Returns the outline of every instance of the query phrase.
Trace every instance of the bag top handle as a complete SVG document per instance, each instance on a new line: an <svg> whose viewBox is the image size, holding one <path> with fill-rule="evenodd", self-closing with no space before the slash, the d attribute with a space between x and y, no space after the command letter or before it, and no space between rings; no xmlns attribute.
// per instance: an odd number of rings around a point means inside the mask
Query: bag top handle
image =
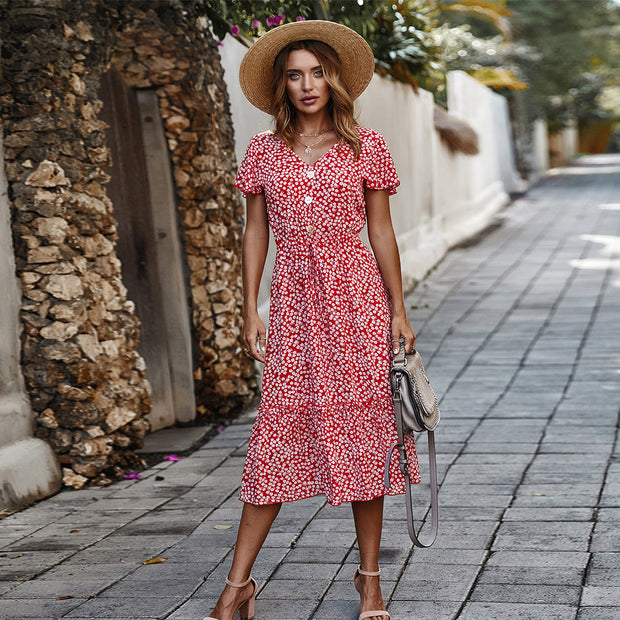
<svg viewBox="0 0 620 620"><path fill-rule="evenodd" d="M404 338L399 338L399 348L398 353L394 354L394 358L393 363L395 365L406 366L406 360L405 345ZM412 351L412 355L416 352L415 347Z"/></svg>

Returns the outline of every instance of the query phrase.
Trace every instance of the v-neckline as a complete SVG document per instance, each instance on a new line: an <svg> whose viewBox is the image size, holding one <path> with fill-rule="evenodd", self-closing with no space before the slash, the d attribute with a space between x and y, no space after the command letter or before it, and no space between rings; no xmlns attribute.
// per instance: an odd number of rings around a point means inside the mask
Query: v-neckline
<svg viewBox="0 0 620 620"><path fill-rule="evenodd" d="M315 166L325 158L339 143L339 141L335 142L330 148L313 163L311 164L305 161L288 145L284 139L279 136L278 137L285 149L289 151L293 156L303 164L311 168Z"/></svg>

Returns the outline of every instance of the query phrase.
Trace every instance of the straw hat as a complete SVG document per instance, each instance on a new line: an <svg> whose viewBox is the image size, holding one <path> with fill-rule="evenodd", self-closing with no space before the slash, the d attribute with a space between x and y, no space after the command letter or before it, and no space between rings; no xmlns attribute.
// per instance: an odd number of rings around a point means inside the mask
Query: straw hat
<svg viewBox="0 0 620 620"><path fill-rule="evenodd" d="M317 40L325 43L335 50L342 65L342 78L352 99L356 99L368 86L374 71L374 56L368 44L359 34L347 27L333 22L318 20L307 20L281 25L262 35L249 49L242 60L239 73L240 85L247 99L256 107L268 113L273 113L271 88L273 65L277 55L289 43L302 40Z"/></svg>

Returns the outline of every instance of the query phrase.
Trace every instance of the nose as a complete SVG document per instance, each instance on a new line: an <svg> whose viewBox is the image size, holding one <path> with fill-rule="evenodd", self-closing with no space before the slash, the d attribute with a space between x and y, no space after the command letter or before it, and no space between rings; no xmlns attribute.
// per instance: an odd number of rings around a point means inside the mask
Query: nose
<svg viewBox="0 0 620 620"><path fill-rule="evenodd" d="M312 89L314 83L313 79L311 75L304 75L302 78L302 88L304 91L308 91Z"/></svg>

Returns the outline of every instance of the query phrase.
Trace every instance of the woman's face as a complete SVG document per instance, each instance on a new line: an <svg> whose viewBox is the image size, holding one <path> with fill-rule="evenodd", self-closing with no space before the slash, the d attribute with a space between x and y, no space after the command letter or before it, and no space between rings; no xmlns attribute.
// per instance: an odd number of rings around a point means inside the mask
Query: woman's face
<svg viewBox="0 0 620 620"><path fill-rule="evenodd" d="M325 108L330 98L329 86L324 76L322 67L318 59L311 51L303 50L294 50L289 53L286 66L286 87L289 98L292 104L299 112L307 114L314 114Z"/></svg>

